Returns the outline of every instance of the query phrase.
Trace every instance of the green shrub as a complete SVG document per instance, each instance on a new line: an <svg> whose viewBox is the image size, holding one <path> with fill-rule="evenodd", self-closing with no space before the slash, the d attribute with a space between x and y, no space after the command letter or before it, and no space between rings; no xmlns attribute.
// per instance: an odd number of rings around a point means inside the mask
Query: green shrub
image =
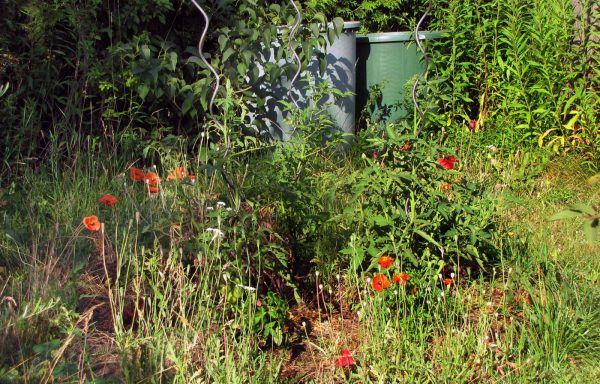
<svg viewBox="0 0 600 384"><path fill-rule="evenodd" d="M580 150L586 153L590 164L597 163L598 145L598 74L593 68L598 65L597 46L594 40L598 33L598 8L590 1L581 1L582 9L578 14L569 0L535 1L524 4L518 1L470 0L437 3L438 10L448 10L436 23L436 28L450 31L448 38L433 42L438 48L434 50L432 70L438 80L435 87L439 93L432 92L438 104L438 115L433 118L433 126L451 129L456 126L467 126L472 118L476 122L473 132L486 130L495 132L497 137L511 137L510 153L520 144L547 147L558 153L570 150Z"/></svg>
<svg viewBox="0 0 600 384"><path fill-rule="evenodd" d="M353 229L356 239L352 246L342 250L342 254L356 254L357 259L352 262L354 267L375 265L374 260L383 254L392 255L408 268L421 268L438 264L440 270L446 263L457 267L464 263L471 267L485 269L495 256L495 249L491 240L491 235L494 228L494 214L492 200L485 196L481 187L465 178L458 169L460 158L454 166L448 150L431 144L423 139L398 132L397 127L389 126L373 136L366 133L368 142L363 155L364 167L354 172L344 184L346 193L352 196L352 203L347 206L343 214L336 218L341 226Z"/></svg>
<svg viewBox="0 0 600 384"><path fill-rule="evenodd" d="M421 16L425 11L427 7L427 1L391 0L365 0L357 2L350 0L303 0L299 2L304 5L307 15L316 12L322 12L329 18L340 17L348 21L360 21L361 24L360 33L383 32L412 30ZM427 23L422 26L426 28Z"/></svg>
<svg viewBox="0 0 600 384"><path fill-rule="evenodd" d="M106 2L92 0L85 2L36 1L0 3L0 24L6 32L0 39L0 82L4 94L7 79L9 86L7 96L2 98L0 124L9 128L0 134L4 158L8 160L24 157L47 158L51 150L74 156L81 149L83 138L93 134L126 153L139 153L140 147L149 142L161 141L170 135L192 136L210 132L215 142L223 138L223 133L209 127L210 113L220 113L218 105L209 106L217 80L200 56L198 42L205 26L200 13L191 2L181 2L177 7L171 1L149 0L132 3ZM279 39L287 39L296 14L289 2L258 1L241 3L229 1L203 2L205 11L210 13L210 23L204 43L203 55L239 97L235 106L244 120L238 128L243 136L261 137L264 127L264 104L271 88L285 77L290 78L299 65L304 69L315 56L323 64L326 54L315 49L333 41L340 32L339 22L324 35L319 27L327 22L322 13L313 14L310 24L299 29L289 44L274 44ZM218 86L216 99L227 97L225 87ZM298 54L300 62L296 63L290 50ZM262 71L256 63L263 63Z"/></svg>

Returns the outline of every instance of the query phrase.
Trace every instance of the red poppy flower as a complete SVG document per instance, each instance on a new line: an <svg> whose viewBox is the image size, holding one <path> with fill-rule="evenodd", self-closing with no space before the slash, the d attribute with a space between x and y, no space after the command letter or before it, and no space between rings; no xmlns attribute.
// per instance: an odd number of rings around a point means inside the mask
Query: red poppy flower
<svg viewBox="0 0 600 384"><path fill-rule="evenodd" d="M145 177L145 174L143 170L135 167L131 167L130 170L130 178L134 181L143 181Z"/></svg>
<svg viewBox="0 0 600 384"><path fill-rule="evenodd" d="M382 274L378 274L373 278L372 285L373 289L379 292L390 287L390 283L386 275Z"/></svg>
<svg viewBox="0 0 600 384"><path fill-rule="evenodd" d="M446 286L450 286L454 284L454 280L450 278L446 278L443 280L443 284Z"/></svg>
<svg viewBox="0 0 600 384"><path fill-rule="evenodd" d="M106 194L102 196L101 196L98 201L101 204L108 206L112 206L117 204L118 200L116 197L110 194Z"/></svg>
<svg viewBox="0 0 600 384"><path fill-rule="evenodd" d="M409 275L404 272L401 272L401 273L394 275L392 279L394 283L398 283L401 285L406 285L409 279Z"/></svg>
<svg viewBox="0 0 600 384"><path fill-rule="evenodd" d="M471 119L469 123L469 129L473 130L474 128L475 130L476 125L476 121L475 119Z"/></svg>
<svg viewBox="0 0 600 384"><path fill-rule="evenodd" d="M159 190L158 186L154 185L149 185L149 192L152 194L158 193L159 191Z"/></svg>
<svg viewBox="0 0 600 384"><path fill-rule="evenodd" d="M160 180L159 176L154 172L150 172L146 173L144 178L144 182L152 186L156 186L159 182Z"/></svg>
<svg viewBox="0 0 600 384"><path fill-rule="evenodd" d="M338 367L342 367L349 366L355 364L355 361L351 355L350 351L348 349L344 349L342 352L341 357L338 358L336 362L336 366Z"/></svg>
<svg viewBox="0 0 600 384"><path fill-rule="evenodd" d="M444 183L440 185L439 189L442 191L444 191L452 188L452 184L450 183Z"/></svg>
<svg viewBox="0 0 600 384"><path fill-rule="evenodd" d="M410 150L412 146L410 141L407 141L404 145L400 146L399 149L401 151L408 151Z"/></svg>
<svg viewBox="0 0 600 384"><path fill-rule="evenodd" d="M378 263L381 267L382 268L389 268L393 263L393 259L392 257L387 255L383 255L378 259Z"/></svg>
<svg viewBox="0 0 600 384"><path fill-rule="evenodd" d="M449 156L447 157L437 158L437 163L447 170L452 170L454 167L456 160L455 156Z"/></svg>
<svg viewBox="0 0 600 384"><path fill-rule="evenodd" d="M100 229L101 225L99 220L97 216L93 215L89 216L87 216L83 218L83 224L85 228L91 231L97 231Z"/></svg>

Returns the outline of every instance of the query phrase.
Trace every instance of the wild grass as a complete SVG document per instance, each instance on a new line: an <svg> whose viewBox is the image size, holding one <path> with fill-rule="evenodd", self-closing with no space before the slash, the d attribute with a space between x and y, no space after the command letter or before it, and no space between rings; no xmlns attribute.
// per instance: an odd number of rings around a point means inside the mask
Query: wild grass
<svg viewBox="0 0 600 384"><path fill-rule="evenodd" d="M472 154L460 160L465 175L483 183L495 199L500 221L494 241L501 250L500 260L479 276L453 275L454 284L446 286L435 269L411 273L408 284L379 292L372 291L369 277L344 264L315 263L302 278L300 303L287 296L271 296L255 275L273 256L275 229L254 233L252 227L277 224L263 214L240 215L218 202L225 192L210 174L191 164L198 181L162 182L160 194L150 195L144 185L131 182L126 169L110 174L117 166L90 159L66 170L56 166L24 172L16 187L2 190L3 237L0 246L2 252L1 291L3 341L0 374L2 382L103 380L133 382L526 382L541 380L548 382L593 382L600 377L596 362L600 356L598 266L599 245L585 242L578 220L547 222L550 216L573 202L598 200L598 190L584 183L591 173L576 156L556 158L544 153L507 157L490 151L468 136L459 152ZM341 245L327 243L326 238L341 239L336 226L327 223L318 234L316 253L332 252ZM340 212L346 201L327 187L314 189L322 197L320 209ZM81 217L94 213L104 222L103 232L89 232L81 226ZM321 172L322 181L350 173L349 163ZM112 192L120 198L116 207L98 206L97 199L103 192ZM343 348L351 350L356 363L351 367L335 367ZM206 231L209 226L224 232L224 238Z"/></svg>
<svg viewBox="0 0 600 384"><path fill-rule="evenodd" d="M218 125L206 99L212 88L195 53L190 56L168 38L140 31L169 14L169 4L127 27L107 21L108 28L94 32L98 15L91 5L65 9L32 2L29 22L8 24L9 35L17 42L6 57L17 81L3 91L2 120L8 128L1 136L4 148L0 179L0 383L98 382L157 383L461 383L600 382L600 244L586 241L580 218L552 222L551 216L574 203L599 204L598 184L588 182L597 170L597 77L594 71L598 9L591 0L581 0L582 13L574 16L570 0L535 1L529 6L513 1L449 1L438 9L445 13L440 27L453 31L429 70L439 76L428 83L439 107L431 109L431 137L415 137L409 123L369 126L349 143L331 133L333 123L319 99L330 94L325 83L313 92L308 107L301 110L288 102L291 125L300 133L287 143L262 143L245 118L262 100L246 82L266 83L241 61L255 63L253 44L270 45L270 34L252 33L243 41L249 27L279 7L225 11L249 18L249 25L227 16L215 38L245 30L239 39L217 39L223 57L215 51L210 60L233 80L217 91ZM159 174L161 182L131 180L131 167ZM107 192L117 197L117 205L104 207L98 199ZM83 217L97 215L101 228L85 228ZM95 40L122 35L107 50ZM133 14L147 14L144 1L130 7ZM96 64L73 68L73 56ZM187 42L194 29L173 32ZM55 50L53 35L66 42L65 49ZM379 262L383 254L393 256L391 267ZM16 6L7 8L14 21L21 12ZM20 50L43 42L38 53ZM267 77L280 78L280 68L273 67ZM21 34L34 27L39 39ZM29 62L33 70L23 72L20 61ZM157 65L145 79L146 64ZM197 99L208 114L191 105ZM409 279L392 281L402 271ZM71 12L68 23L57 22ZM69 28L74 21L84 29Z"/></svg>

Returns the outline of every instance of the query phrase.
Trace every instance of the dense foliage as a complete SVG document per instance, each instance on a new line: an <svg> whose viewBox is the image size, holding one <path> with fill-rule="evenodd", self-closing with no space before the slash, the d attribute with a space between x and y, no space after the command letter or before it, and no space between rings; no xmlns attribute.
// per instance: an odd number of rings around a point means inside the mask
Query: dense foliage
<svg viewBox="0 0 600 384"><path fill-rule="evenodd" d="M209 104L216 80L199 56L198 41L205 25L200 13L189 1L176 2L152 0L132 3L93 1L13 1L0 4L2 35L0 39L0 84L8 87L2 101L1 125L11 128L3 131L0 138L5 160L27 157L45 157L50 149L72 154L80 148L87 134L117 144L124 152L139 153L146 147L161 141L173 142L172 135L188 135L211 134L217 140L223 134L207 123ZM274 43L279 37L287 41L296 13L288 2L254 1L239 5L234 1L210 1L203 4L211 18L204 47L205 55L238 98L237 115L245 118L235 132L243 136L265 137L264 103L273 86L285 75L291 78L297 67L290 49L297 50L303 67L312 59L315 47L324 46L341 31L337 23L333 32L323 37L317 24L311 24L299 31L291 41L292 45ZM323 25L325 17L314 13L313 20ZM318 60L324 60L324 53L317 52ZM282 25L288 25L287 29L276 29ZM224 88L217 91L222 98Z"/></svg>
<svg viewBox="0 0 600 384"><path fill-rule="evenodd" d="M396 382L473 382L592 381L600 376L600 309L598 244L594 242L598 232L599 138L598 131L598 6L587 0L575 11L570 0L533 1L451 0L436 2L428 26L448 30L447 37L427 46L432 63L416 93L427 115L392 122L363 110L364 128L352 135L339 132L328 108L345 94L322 81L309 84L302 105L273 91L311 63L324 70L325 48L341 34L342 18L359 17L365 31L412 28L429 3L417 1L303 1L304 24L289 1L198 0L211 15L203 50L198 40L206 25L192 1L16 0L0 4L0 150L0 382ZM280 104L294 133L288 142L271 140L264 106L268 101ZM574 199L585 201L555 215Z"/></svg>
<svg viewBox="0 0 600 384"><path fill-rule="evenodd" d="M365 33L387 32L413 30L416 24L426 10L428 5L428 1L400 0L366 0L362 1L342 0L303 0L299 2L304 4L307 13L316 12L321 12L330 17L341 17L345 20L353 20L360 21L361 25L360 32ZM427 27L431 20L426 18L423 28Z"/></svg>
<svg viewBox="0 0 600 384"><path fill-rule="evenodd" d="M532 144L550 148L558 153L573 150L585 153L591 166L597 166L600 152L600 134L598 130L599 48L599 9L594 1L582 0L575 9L571 0L535 1L531 2L475 0L471 1L447 1L442 6L448 11L438 25L442 29L451 31L448 38L439 44L433 55L437 92L434 97L440 112L433 115L435 125L451 136L468 125L471 119L476 120L473 130L487 136L489 143L513 151L520 144Z"/></svg>

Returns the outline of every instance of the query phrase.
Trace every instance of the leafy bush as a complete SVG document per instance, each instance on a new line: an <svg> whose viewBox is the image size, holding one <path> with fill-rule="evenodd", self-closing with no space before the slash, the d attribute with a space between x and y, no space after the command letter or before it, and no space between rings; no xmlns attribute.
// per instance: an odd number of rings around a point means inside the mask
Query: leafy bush
<svg viewBox="0 0 600 384"><path fill-rule="evenodd" d="M470 1L449 1L438 4L439 9L447 9L446 15L435 23L437 28L451 31L447 39L434 42L439 47L432 56L434 62L432 68L440 82L436 85L439 93L432 97L438 100L439 114L433 118L435 126L447 128L467 125L472 118L476 122L473 131L493 130L497 136L511 137L512 149L521 143L537 145L550 148L557 153L580 148L588 154L590 165L597 161L599 140L597 119L598 87L598 75L594 68L598 65L597 46L594 40L598 33L598 8L590 1L581 1L581 10L575 11L570 0L534 1L526 4L515 1L474 0Z"/></svg>
<svg viewBox="0 0 600 384"><path fill-rule="evenodd" d="M425 140L397 132L397 127L387 126L382 132L367 136L367 144L363 154L364 167L353 173L345 184L345 189L352 197L352 202L337 219L342 227L352 228L356 239L352 245L343 250L343 254L354 255L353 267L375 264L370 261L384 254L393 255L400 260L400 264L417 268L438 265L440 270L445 264L462 265L484 269L495 255L495 249L491 240L491 235L494 228L492 201L484 196L481 187L467 180L454 166L455 159L446 149L432 145Z"/></svg>
<svg viewBox="0 0 600 384"><path fill-rule="evenodd" d="M300 2L304 5L307 14L314 12L322 12L329 18L340 17L347 21L354 20L360 21L361 24L360 33L400 31L412 30L421 16L425 11L427 7L427 1L391 0L365 0L357 2L350 0L304 0ZM426 28L427 22L422 26Z"/></svg>
<svg viewBox="0 0 600 384"><path fill-rule="evenodd" d="M24 7L18 2L0 4L1 25L6 32L0 39L0 84L10 83L10 91L2 100L0 123L8 128L0 137L5 159L35 156L44 159L53 148L60 153L75 154L81 147L82 137L93 135L115 145L126 153L140 153L140 147L151 141L160 141L173 134L191 136L205 132L218 142L224 134L207 124L210 115L209 104L217 80L199 56L198 41L205 26L200 13L191 2L182 2L177 6L170 1L150 0L133 3L106 2L91 0L89 2L31 1ZM326 55L316 48L323 47L340 33L339 21L326 35L319 28L327 22L322 14L314 14L310 23L299 29L289 45L274 42L287 39L291 29L277 26L291 26L297 14L289 2L274 3L270 1L242 2L227 0L202 4L210 16L203 54L238 97L237 115L245 118L239 127L241 136L261 137L265 130L264 103L272 87L296 71L298 64L293 60L291 50L298 54L303 69L315 57L323 63ZM227 90L219 87L215 96L225 99Z"/></svg>

